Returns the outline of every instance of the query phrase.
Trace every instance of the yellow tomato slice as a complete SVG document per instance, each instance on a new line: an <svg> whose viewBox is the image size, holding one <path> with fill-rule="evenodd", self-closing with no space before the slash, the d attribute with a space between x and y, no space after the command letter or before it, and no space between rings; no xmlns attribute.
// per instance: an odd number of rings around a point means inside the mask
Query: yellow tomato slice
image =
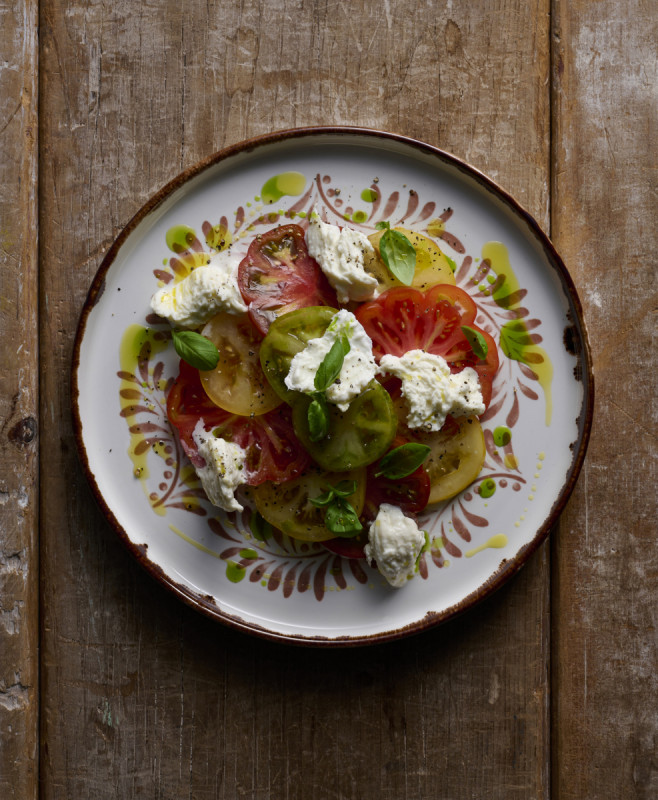
<svg viewBox="0 0 658 800"><path fill-rule="evenodd" d="M324 524L325 509L317 507L310 502L311 498L316 498L343 480L356 480L356 492L347 498L358 515L363 509L365 493L365 469L343 472L326 472L317 467L312 467L297 479L278 484L267 482L251 488L250 493L254 500L257 509L264 519L276 528L292 538L307 541L324 541L334 538L335 534L329 531Z"/></svg>
<svg viewBox="0 0 658 800"><path fill-rule="evenodd" d="M255 335L253 327L249 318L221 313L212 318L203 329L202 334L212 341L218 349L220 356L217 367L213 370L200 372L201 382L207 394L216 405L225 410L242 416L261 415L277 407L282 401L271 387L264 374L259 360L259 340Z"/></svg>
<svg viewBox="0 0 658 800"><path fill-rule="evenodd" d="M422 291L438 284L446 284L455 285L454 274L446 257L435 242L422 234L397 226L395 230L405 235L416 250L416 267L412 286ZM377 231L368 237L375 249L376 253L366 264L365 269L378 280L380 292L395 286L404 286L397 278L393 277L381 259L379 252L379 243L384 231Z"/></svg>
<svg viewBox="0 0 658 800"><path fill-rule="evenodd" d="M467 417L454 420L459 426L459 431L450 433L443 432L429 433L417 431L411 432L414 440L430 447L430 453L423 465L430 475L431 490L428 503L432 504L451 498L469 486L479 475L485 459L485 443L482 428L476 417Z"/></svg>

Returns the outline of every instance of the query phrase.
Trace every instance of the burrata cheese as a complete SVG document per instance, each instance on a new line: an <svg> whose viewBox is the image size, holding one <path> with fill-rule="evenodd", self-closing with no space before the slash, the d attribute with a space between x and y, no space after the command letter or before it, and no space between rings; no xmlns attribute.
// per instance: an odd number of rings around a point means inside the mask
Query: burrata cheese
<svg viewBox="0 0 658 800"><path fill-rule="evenodd" d="M168 320L173 327L188 329L194 329L206 323L219 312L238 314L246 312L247 308L240 293L237 282L237 269L241 259L231 255L230 251L221 251L213 255L208 265L197 267L184 279L171 287L165 286L156 292L151 301L151 307L154 313Z"/></svg>
<svg viewBox="0 0 658 800"><path fill-rule="evenodd" d="M368 542L363 550L369 563L375 562L378 569L392 587L401 588L415 574L417 561L426 540L424 531L420 530L412 519L404 515L399 507L388 504L382 504L375 519L370 525Z"/></svg>
<svg viewBox="0 0 658 800"><path fill-rule="evenodd" d="M453 374L444 358L421 350L410 350L400 357L386 354L380 360L379 373L397 376L402 382L401 392L408 407L408 416L407 423L409 428L430 431L439 431L444 425L447 415L451 414L456 417L482 414L485 410L477 372L470 367L464 368L460 373Z"/></svg>
<svg viewBox="0 0 658 800"><path fill-rule="evenodd" d="M346 411L351 401L362 393L375 376L377 369L372 349L372 341L354 315L343 308L334 315L323 336L309 340L305 348L293 357L285 383L288 389L309 394L315 393L314 381L318 368L336 340L346 335L350 345L350 350L345 357L339 376L328 388L325 393L327 401L336 405L342 411Z"/></svg>
<svg viewBox="0 0 658 800"><path fill-rule="evenodd" d="M340 303L346 303L351 300L361 302L376 297L378 281L364 270L366 257L372 257L375 251L369 240L362 232L347 227L343 228L324 222L314 210L312 214L306 237L309 254L317 261L336 293Z"/></svg>

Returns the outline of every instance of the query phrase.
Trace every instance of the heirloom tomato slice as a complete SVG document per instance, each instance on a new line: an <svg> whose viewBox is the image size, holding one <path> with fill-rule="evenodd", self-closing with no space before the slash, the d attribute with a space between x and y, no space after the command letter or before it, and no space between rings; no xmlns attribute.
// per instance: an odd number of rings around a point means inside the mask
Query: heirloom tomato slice
<svg viewBox="0 0 658 800"><path fill-rule="evenodd" d="M238 269L238 284L243 298L249 309L249 314L255 326L264 335L275 318L300 307L325 305L336 306L337 301L335 293L316 261L308 253L303 228L294 224L287 224L255 237Z"/></svg>
<svg viewBox="0 0 658 800"><path fill-rule="evenodd" d="M457 373L466 367L472 367L478 374L484 405L488 407L492 392L492 382L499 364L497 348L493 338L474 323L478 307L468 294L456 286L443 284L435 286L425 293L411 287L396 287L388 290L375 300L367 302L358 308L355 315L373 341L373 351L378 361L384 353L400 357L409 350L419 349L443 357L449 365L453 373ZM483 360L476 355L461 328L467 326L480 332L488 346L486 356Z"/></svg>
<svg viewBox="0 0 658 800"><path fill-rule="evenodd" d="M313 465L301 477L282 483L264 483L255 488L252 493L257 509L263 518L276 528L292 538L308 541L321 541L334 539L334 534L328 530L324 523L325 509L314 505L311 501L342 481L355 481L356 485L355 493L346 498L358 515L363 508L365 479L364 470L359 470L334 473L327 472Z"/></svg>
<svg viewBox="0 0 658 800"><path fill-rule="evenodd" d="M246 451L246 483L252 487L267 481L280 482L293 479L302 473L310 463L310 459L295 435L292 426L290 409L285 405L258 416L240 416L226 411L213 404L202 387L198 371L181 360L180 372L169 393L167 400L167 413L170 421L178 431L183 448L195 466L203 466L192 434L200 419L206 431L211 429L216 436L235 443Z"/></svg>
<svg viewBox="0 0 658 800"><path fill-rule="evenodd" d="M285 384L285 379L288 374L293 357L304 348L311 339L322 337L329 324L336 313L336 309L325 306L301 308L278 317L272 323L260 346L260 359L262 368L271 386L280 397L291 405L300 393L289 390Z"/></svg>
<svg viewBox="0 0 658 800"><path fill-rule="evenodd" d="M422 234L400 227L395 227L394 230L405 235L415 249L416 255L416 264L412 286L423 291L437 284L449 284L454 285L455 281L452 269L446 257L435 242ZM369 261L366 268L378 281L380 291L396 286L403 286L402 282L391 274L379 255L379 243L385 231L377 231L368 237L376 251L375 257Z"/></svg>
<svg viewBox="0 0 658 800"><path fill-rule="evenodd" d="M370 518L374 519L381 504L386 503L400 507L403 512L410 514L417 514L423 511L429 502L431 484L429 475L424 466L418 467L415 471L403 478L390 479L382 475L376 476L380 462L376 462L368 467L367 474L366 497L366 509ZM397 436L392 443L389 449L394 449L406 443L410 440Z"/></svg>
<svg viewBox="0 0 658 800"><path fill-rule="evenodd" d="M336 405L328 403L329 426L327 434L318 441L311 441L308 424L308 407L312 400L309 396L300 394L293 406L293 423L295 432L315 462L328 471L344 471L366 466L381 457L387 450L395 435L397 419L389 393L374 379L360 395L352 400L346 412L340 411Z"/></svg>
<svg viewBox="0 0 658 800"><path fill-rule="evenodd" d="M219 353L219 360L215 369L200 372L201 382L210 399L218 406L235 414L244 416L264 414L281 404L281 399L271 386L264 374L260 364L259 353L260 338L248 317L221 313L211 319L202 330L202 335L214 343Z"/></svg>
<svg viewBox="0 0 658 800"><path fill-rule="evenodd" d="M430 489L427 504L434 504L453 497L468 487L480 474L486 454L484 437L481 425L476 417L457 418L449 417L441 431L435 432L425 432L413 430L404 431L409 439L430 446L430 452L423 465L429 477Z"/></svg>

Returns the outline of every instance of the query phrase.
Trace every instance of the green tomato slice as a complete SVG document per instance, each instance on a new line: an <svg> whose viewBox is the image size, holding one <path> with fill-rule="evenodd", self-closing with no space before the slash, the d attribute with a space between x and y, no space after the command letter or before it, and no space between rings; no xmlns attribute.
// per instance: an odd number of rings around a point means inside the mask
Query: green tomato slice
<svg viewBox="0 0 658 800"><path fill-rule="evenodd" d="M335 473L325 472L314 465L301 476L293 480L277 484L266 482L250 489L253 498L258 511L265 520L288 536L305 541L322 541L334 538L335 534L328 530L324 521L326 509L315 506L311 501L342 481L355 481L356 485L355 492L347 498L357 514L361 513L364 503L366 476L363 470Z"/></svg>
<svg viewBox="0 0 658 800"><path fill-rule="evenodd" d="M263 370L271 386L282 399L292 406L301 396L299 392L289 390L285 383L293 357L306 347L307 343L312 339L321 337L336 313L336 309L326 306L315 306L298 309L276 318L271 324L267 334L260 345L260 359Z"/></svg>
<svg viewBox="0 0 658 800"><path fill-rule="evenodd" d="M324 469L333 472L356 469L373 463L387 451L396 433L397 419L390 395L378 382L373 380L360 395L351 402L347 411L341 412L336 405L328 404L329 422L327 434L318 441L311 441L308 423L308 409L312 398L295 393L297 398L293 406L293 426L296 434L314 461Z"/></svg>

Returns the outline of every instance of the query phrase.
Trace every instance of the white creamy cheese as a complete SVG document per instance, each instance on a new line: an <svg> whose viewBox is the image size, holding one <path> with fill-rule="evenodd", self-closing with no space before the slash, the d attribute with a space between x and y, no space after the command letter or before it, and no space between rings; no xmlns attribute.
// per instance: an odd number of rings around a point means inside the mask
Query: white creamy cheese
<svg viewBox="0 0 658 800"><path fill-rule="evenodd" d="M285 383L289 389L311 394L315 391L314 381L318 368L336 340L345 333L350 344L350 351L345 357L341 371L337 379L326 391L326 398L328 402L336 404L341 411L346 411L351 401L358 396L373 379L377 369L372 350L372 342L361 325L352 313L342 308L333 318L322 337L311 339L305 348L293 357Z"/></svg>
<svg viewBox="0 0 658 800"><path fill-rule="evenodd" d="M243 507L233 495L238 486L246 482L246 468L245 463L246 453L239 445L214 436L211 432L205 431L202 419L197 424L193 433L194 440L197 445L199 453L206 462L206 466L195 468L210 502L226 511L242 511Z"/></svg>
<svg viewBox="0 0 658 800"><path fill-rule="evenodd" d="M336 291L339 302L346 303L352 300L361 302L375 297L378 283L375 277L367 273L364 268L366 256L374 256L374 248L368 239L362 232L345 227L341 230L338 226L323 222L317 213L313 211L306 237L309 253L318 263L332 286Z"/></svg>
<svg viewBox="0 0 658 800"><path fill-rule="evenodd" d="M482 414L485 410L477 372L468 366L457 374L451 374L448 364L442 357L419 350L410 350L401 357L386 355L381 358L379 373L392 375L401 379L402 385L401 391L408 406L408 418L407 423L410 428L431 431L440 431L449 413L456 417Z"/></svg>
<svg viewBox="0 0 658 800"><path fill-rule="evenodd" d="M151 301L151 308L157 315L163 317L176 327L190 329L196 328L204 324L221 311L234 314L246 313L247 308L242 299L237 283L237 270L240 260L225 250L213 255L208 265L197 267L183 280L171 287L166 286L155 293Z"/></svg>
<svg viewBox="0 0 658 800"><path fill-rule="evenodd" d="M376 517L369 527L369 540L364 549L366 557L371 565L374 560L379 571L393 587L400 588L415 574L417 559L425 543L425 535L411 518L405 516L399 507L388 504L382 504Z"/></svg>

